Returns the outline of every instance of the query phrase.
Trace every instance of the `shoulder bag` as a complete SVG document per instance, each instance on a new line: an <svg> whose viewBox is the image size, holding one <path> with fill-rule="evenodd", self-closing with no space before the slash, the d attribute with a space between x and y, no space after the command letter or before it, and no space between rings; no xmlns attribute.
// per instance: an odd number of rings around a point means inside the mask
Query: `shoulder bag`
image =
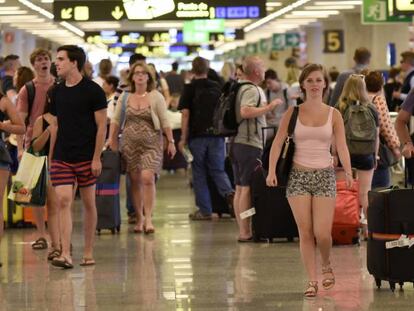
<svg viewBox="0 0 414 311"><path fill-rule="evenodd" d="M289 174L291 170L293 161L293 157L295 150L295 144L293 140L293 135L298 115L298 111L299 107L295 107L291 116L288 128L288 134L282 148L276 167L276 174L277 178L278 186L285 187L287 184Z"/></svg>

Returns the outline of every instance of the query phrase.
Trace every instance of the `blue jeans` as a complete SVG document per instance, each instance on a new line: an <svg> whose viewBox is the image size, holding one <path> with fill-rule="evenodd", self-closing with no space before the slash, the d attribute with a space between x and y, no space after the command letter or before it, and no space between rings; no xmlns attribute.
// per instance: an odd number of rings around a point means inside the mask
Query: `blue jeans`
<svg viewBox="0 0 414 311"><path fill-rule="evenodd" d="M126 174L126 207L128 216L135 215L135 210L132 198L131 188L131 184L130 179L128 174Z"/></svg>
<svg viewBox="0 0 414 311"><path fill-rule="evenodd" d="M212 178L220 194L224 197L230 193L234 192L227 174L224 169L225 157L225 149L224 138L218 137L200 137L190 139L188 146L194 158L192 164L193 185L196 199L196 204L200 211L204 215L211 215L212 211L212 206L209 189L207 183L207 173Z"/></svg>
<svg viewBox="0 0 414 311"><path fill-rule="evenodd" d="M372 181L372 189L385 187L389 187L390 185L390 169L388 168L377 168L374 172L373 178Z"/></svg>

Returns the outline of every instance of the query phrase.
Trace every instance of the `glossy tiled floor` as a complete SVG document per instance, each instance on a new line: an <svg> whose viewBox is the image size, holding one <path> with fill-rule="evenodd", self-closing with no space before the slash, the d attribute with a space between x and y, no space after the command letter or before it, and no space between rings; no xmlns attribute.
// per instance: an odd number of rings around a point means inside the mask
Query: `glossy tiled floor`
<svg viewBox="0 0 414 311"><path fill-rule="evenodd" d="M46 251L31 251L30 243L34 238L32 229L7 230L1 246L1 260L4 264L0 271L0 310L201 310L296 310L355 310L414 310L414 291L411 284L406 284L405 291L392 293L386 283L381 291L375 290L372 278L366 270L365 255L366 250L364 242L360 247L334 247L333 260L338 284L329 292L322 291L315 301L304 301L302 297L304 273L300 262L297 243L254 244L239 244L235 241L236 227L234 221L227 219L190 223L187 217L188 212L192 210L193 198L183 178L165 176L159 181L157 206L155 214L156 232L154 236L137 235L130 233L124 220L120 235L102 234L96 241L96 266L87 268L76 267L68 272L56 269L47 264ZM73 244L75 264L80 261L82 242L80 221L75 224ZM79 202L76 202L77 220L81 219Z"/></svg>

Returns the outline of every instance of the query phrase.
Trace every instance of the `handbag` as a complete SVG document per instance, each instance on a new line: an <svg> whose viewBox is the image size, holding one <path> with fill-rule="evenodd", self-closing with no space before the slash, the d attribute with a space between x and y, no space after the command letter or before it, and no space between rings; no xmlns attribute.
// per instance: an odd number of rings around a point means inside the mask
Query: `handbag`
<svg viewBox="0 0 414 311"><path fill-rule="evenodd" d="M384 138L381 135L380 140L379 149L378 153L379 159L377 165L378 168L383 169L390 167L398 163L398 159L395 156L392 151L387 145Z"/></svg>
<svg viewBox="0 0 414 311"><path fill-rule="evenodd" d="M0 162L6 163L10 165L14 163L13 162L8 149L7 148L5 144L1 139L0 141Z"/></svg>
<svg viewBox="0 0 414 311"><path fill-rule="evenodd" d="M276 167L276 174L277 178L278 186L284 187L287 185L289 174L291 170L293 162L293 157L295 150L295 144L293 140L293 135L298 115L298 108L297 105L294 109L289 122L288 129L288 134L283 145Z"/></svg>

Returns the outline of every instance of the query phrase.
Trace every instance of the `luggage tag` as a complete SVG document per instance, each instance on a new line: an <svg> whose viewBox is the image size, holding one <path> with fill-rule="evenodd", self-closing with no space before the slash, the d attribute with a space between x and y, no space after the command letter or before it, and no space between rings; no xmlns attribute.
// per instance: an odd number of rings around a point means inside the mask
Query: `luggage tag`
<svg viewBox="0 0 414 311"><path fill-rule="evenodd" d="M240 215L241 219L245 219L252 216L256 214L256 211L254 207L250 209L249 209L244 212L240 213Z"/></svg>
<svg viewBox="0 0 414 311"><path fill-rule="evenodd" d="M390 249L392 248L409 246L410 248L410 243L411 243L409 238L405 235L401 235L399 239L398 240L390 241L385 243L386 249Z"/></svg>

